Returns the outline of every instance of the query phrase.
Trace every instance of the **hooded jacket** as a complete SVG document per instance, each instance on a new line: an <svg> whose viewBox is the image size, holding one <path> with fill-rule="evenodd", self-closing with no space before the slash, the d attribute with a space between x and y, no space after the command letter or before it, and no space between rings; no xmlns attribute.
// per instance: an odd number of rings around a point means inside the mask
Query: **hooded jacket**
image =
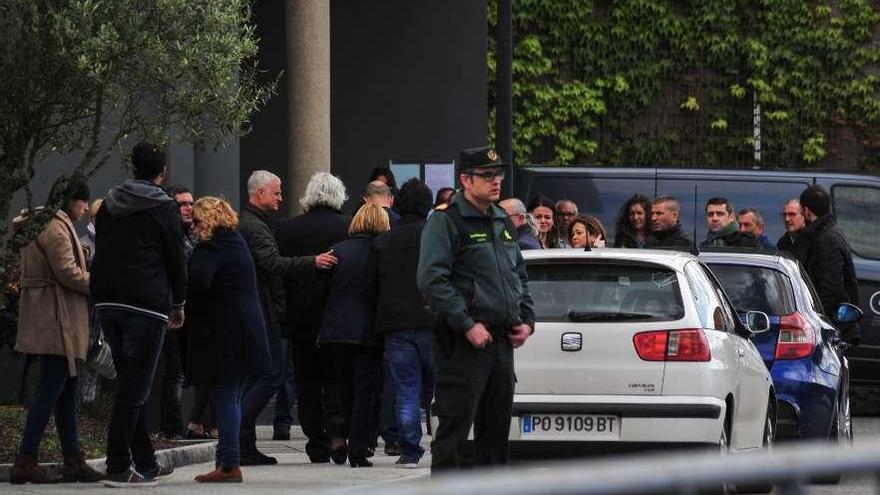
<svg viewBox="0 0 880 495"><path fill-rule="evenodd" d="M120 309L167 321L172 308L182 307L185 302L187 278L183 233L177 204L162 189L149 180L130 180L110 190L95 218L95 250L91 268L90 292L97 309Z"/></svg>

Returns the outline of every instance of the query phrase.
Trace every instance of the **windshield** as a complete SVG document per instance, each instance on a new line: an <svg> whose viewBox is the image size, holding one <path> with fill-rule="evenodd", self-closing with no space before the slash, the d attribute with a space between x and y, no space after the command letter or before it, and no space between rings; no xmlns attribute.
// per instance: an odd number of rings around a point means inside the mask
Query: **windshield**
<svg viewBox="0 0 880 495"><path fill-rule="evenodd" d="M770 315L785 315L793 313L796 309L790 280L786 275L774 269L770 268L751 266L716 264L710 263L709 266L723 286L738 312L751 311L760 311Z"/></svg>
<svg viewBox="0 0 880 495"><path fill-rule="evenodd" d="M644 264L592 263L536 263L528 265L529 287L535 306L537 321L557 322L566 321L578 322L673 321L685 316L676 273L668 268Z"/></svg>

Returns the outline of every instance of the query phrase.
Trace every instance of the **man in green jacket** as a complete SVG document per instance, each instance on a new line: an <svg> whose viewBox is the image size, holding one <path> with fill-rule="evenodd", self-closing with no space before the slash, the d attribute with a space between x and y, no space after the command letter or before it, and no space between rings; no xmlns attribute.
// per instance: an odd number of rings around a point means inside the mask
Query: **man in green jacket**
<svg viewBox="0 0 880 495"><path fill-rule="evenodd" d="M448 207L439 207L427 221L422 234L417 278L419 290L439 317L436 332L436 379L435 398L439 423L432 445L432 470L455 469L462 463L462 449L472 425L475 431L474 460L477 465L505 464L508 460L508 437L511 420L514 388L513 349L522 346L534 330L533 302L529 293L524 262L516 240L516 230L503 209L494 204L500 196L503 167L495 150L487 147L462 151L457 168L463 192L456 194Z"/></svg>

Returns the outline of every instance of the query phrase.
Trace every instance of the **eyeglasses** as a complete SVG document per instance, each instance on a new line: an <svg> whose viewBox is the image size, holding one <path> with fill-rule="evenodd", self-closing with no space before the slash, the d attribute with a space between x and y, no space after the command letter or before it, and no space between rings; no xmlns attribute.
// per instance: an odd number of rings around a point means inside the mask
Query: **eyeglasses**
<svg viewBox="0 0 880 495"><path fill-rule="evenodd" d="M504 171L488 171L486 172L480 172L482 173L474 172L469 172L468 175L473 176L479 177L486 181L491 181L499 177L502 181L505 177Z"/></svg>
<svg viewBox="0 0 880 495"><path fill-rule="evenodd" d="M800 213L794 212L785 212L781 213L781 218L794 217L796 216Z"/></svg>

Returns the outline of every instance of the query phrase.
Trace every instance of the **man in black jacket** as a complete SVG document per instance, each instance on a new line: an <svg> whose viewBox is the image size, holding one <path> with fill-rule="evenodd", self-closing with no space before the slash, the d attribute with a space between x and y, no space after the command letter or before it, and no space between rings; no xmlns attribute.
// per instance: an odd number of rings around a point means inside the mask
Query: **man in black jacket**
<svg viewBox="0 0 880 495"><path fill-rule="evenodd" d="M396 198L396 206L401 216L398 226L374 240L378 269L378 296L375 331L385 334L386 356L394 394L396 398L396 417L398 440L401 452L397 465L408 468L416 468L424 452L420 445L422 433L420 408L424 397L432 396L434 380L433 327L435 319L418 290L416 277L422 229L431 206L431 189L418 179L411 179L402 186Z"/></svg>
<svg viewBox="0 0 880 495"><path fill-rule="evenodd" d="M329 439L325 430L322 397L325 383L323 351L315 345L322 322L328 287L329 274L325 272L315 272L310 275L288 279L285 287L288 315L285 328L292 343L294 374L297 402L297 414L303 433L307 436L306 452L312 462L319 463L329 462ZM282 256L313 256L327 251L335 244L346 239L351 218L341 213L342 204L347 200L345 187L340 179L328 173L318 173L312 177L300 202L305 212L298 216L281 221L278 226L277 236L279 249Z"/></svg>
<svg viewBox="0 0 880 495"><path fill-rule="evenodd" d="M151 143L140 143L132 150L133 179L111 189L95 217L96 247L92 264L90 292L112 351L118 378L107 442L107 485L155 484L154 478L170 472L157 464L152 444L145 426L144 404L149 394L167 328L176 329L183 325L186 287L186 271L183 238L177 204L158 186L166 176L165 154Z"/></svg>
<svg viewBox="0 0 880 495"><path fill-rule="evenodd" d="M796 255L811 278L821 300L825 314L829 316L834 315L839 305L843 303L858 304L858 286L852 258L852 251L843 233L836 224L835 218L830 209L830 197L827 191L819 185L808 187L801 195L800 200L806 224L797 237ZM858 323L839 326L843 339L853 345L858 345L860 338Z"/></svg>
<svg viewBox="0 0 880 495"><path fill-rule="evenodd" d="M803 211L798 197L787 201L784 206L782 216L786 232L779 239L776 246L778 250L796 254L797 238L799 233L804 227L806 223L803 215Z"/></svg>
<svg viewBox="0 0 880 495"><path fill-rule="evenodd" d="M734 210L729 200L723 197L715 197L708 200L705 209L708 232L706 240L702 243L700 247L740 247L761 248L760 242L750 232L740 232L739 225L734 214Z"/></svg>
<svg viewBox="0 0 880 495"><path fill-rule="evenodd" d="M257 465L276 464L278 460L257 451L255 425L257 417L281 385L284 378L285 364L289 358L287 346L283 342L282 330L287 317L285 282L296 277L312 277L316 269L328 269L336 263L336 258L330 253L295 258L282 256L279 250L269 215L279 209L282 200L280 179L269 171L259 170L250 175L247 185L250 200L240 213L238 229L247 242L256 266L258 288L267 328L272 364L271 371L259 374L247 390L242 402L242 414L240 438L241 465Z"/></svg>
<svg viewBox="0 0 880 495"><path fill-rule="evenodd" d="M683 230L679 222L680 205L676 198L669 196L660 196L653 201L651 211L651 228L653 235L646 240L645 248L671 248L683 250L690 250L694 244Z"/></svg>

